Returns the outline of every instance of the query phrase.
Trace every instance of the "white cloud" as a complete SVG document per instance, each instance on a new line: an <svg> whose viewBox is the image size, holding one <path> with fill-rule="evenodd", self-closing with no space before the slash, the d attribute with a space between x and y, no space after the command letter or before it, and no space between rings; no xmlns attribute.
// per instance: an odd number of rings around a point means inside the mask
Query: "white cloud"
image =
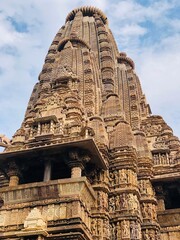
<svg viewBox="0 0 180 240"><path fill-rule="evenodd" d="M157 115L162 115L169 125L173 128L176 135L180 136L180 107L179 109L180 96L179 92L180 86L179 72L180 68L180 54L179 56L180 48L180 34L175 35L162 40L156 45L152 45L149 49L143 48L139 56L135 56L136 60L137 71L140 77L143 89L147 97L152 109L153 113Z"/></svg>
<svg viewBox="0 0 180 240"><path fill-rule="evenodd" d="M129 24L125 25L125 26L121 28L121 33L119 34L126 36L126 37L133 36L133 37L135 36L139 36L144 35L147 31L147 29L140 26L136 24Z"/></svg>
<svg viewBox="0 0 180 240"><path fill-rule="evenodd" d="M179 92L180 86L179 76L180 62L180 31L179 17L172 15L174 10L176 16L179 7L180 10L180 1L151 1L148 6L144 6L136 1L130 0L126 1L119 1L117 5L112 4L110 14L111 19L110 24L117 40L118 38L118 44L121 51L126 51L131 58L135 61L136 69L141 81L143 89L151 106L153 113L158 115L162 115L169 125L173 128L176 135L180 136L180 109L178 105L180 101L180 96ZM146 38L142 39L145 35Z"/></svg>
<svg viewBox="0 0 180 240"><path fill-rule="evenodd" d="M161 16L165 17L166 13L170 10L175 6L179 5L179 1L165 1L167 0L159 1L152 1L152 3L147 6L143 5L142 3L138 3L138 1L132 0L123 0L111 5L111 10L110 14L114 15L115 20L122 21L137 23L147 20L155 21L158 20L157 24L162 21L161 20Z"/></svg>

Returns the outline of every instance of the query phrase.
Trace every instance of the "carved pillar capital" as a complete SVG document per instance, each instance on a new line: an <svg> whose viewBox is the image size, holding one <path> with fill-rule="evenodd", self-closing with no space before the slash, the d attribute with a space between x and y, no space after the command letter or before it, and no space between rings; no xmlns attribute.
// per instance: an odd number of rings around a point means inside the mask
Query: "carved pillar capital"
<svg viewBox="0 0 180 240"><path fill-rule="evenodd" d="M10 161L6 170L8 177L15 176L19 176L20 174L19 168L18 167L16 163L14 162L16 161L11 161L11 163Z"/></svg>
<svg viewBox="0 0 180 240"><path fill-rule="evenodd" d="M73 149L69 151L68 156L69 154L68 164L71 168L76 167L81 167L79 168L84 169L83 161L82 160L79 153L79 150L75 149Z"/></svg>
<svg viewBox="0 0 180 240"><path fill-rule="evenodd" d="M84 153L83 153L78 149L71 149L68 153L68 158L67 163L68 165L71 169L71 176L72 178L77 177L81 177L82 170L84 169L85 165L89 160L90 162L90 158L88 154Z"/></svg>
<svg viewBox="0 0 180 240"><path fill-rule="evenodd" d="M38 235L37 240L44 240L44 236L40 235Z"/></svg>

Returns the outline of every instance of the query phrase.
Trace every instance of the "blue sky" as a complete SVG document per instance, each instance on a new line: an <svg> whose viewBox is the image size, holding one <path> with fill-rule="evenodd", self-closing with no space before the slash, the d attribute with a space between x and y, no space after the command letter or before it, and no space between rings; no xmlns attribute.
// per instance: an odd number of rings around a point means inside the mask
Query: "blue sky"
<svg viewBox="0 0 180 240"><path fill-rule="evenodd" d="M140 79L144 92L151 107L153 114L158 115L162 115L167 123L173 128L175 135L180 136L180 75L180 0L112 0L34 0L0 0L0 106L0 133L4 133L10 138L20 126L23 119L26 108L33 86L38 80L38 75L40 72L48 49L57 31L64 23L66 15L74 8L84 5L92 5L98 7L107 15L110 27L115 37L120 51L124 51L134 60L136 67L136 71Z"/></svg>

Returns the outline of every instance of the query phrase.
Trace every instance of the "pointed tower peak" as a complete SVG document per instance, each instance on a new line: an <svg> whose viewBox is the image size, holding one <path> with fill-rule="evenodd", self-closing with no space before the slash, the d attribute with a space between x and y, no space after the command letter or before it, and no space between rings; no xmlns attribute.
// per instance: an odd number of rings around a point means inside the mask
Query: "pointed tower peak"
<svg viewBox="0 0 180 240"><path fill-rule="evenodd" d="M75 14L75 18L79 17L77 18L82 17L83 17L83 14L81 10L80 10Z"/></svg>
<svg viewBox="0 0 180 240"><path fill-rule="evenodd" d="M104 24L108 24L108 21L106 15L99 9L95 7L89 6L85 6L75 9L72 11L67 15L66 22L71 21L74 19L77 13L80 14L77 12L82 12L82 15L85 16L94 16L94 14L98 14L101 18Z"/></svg>

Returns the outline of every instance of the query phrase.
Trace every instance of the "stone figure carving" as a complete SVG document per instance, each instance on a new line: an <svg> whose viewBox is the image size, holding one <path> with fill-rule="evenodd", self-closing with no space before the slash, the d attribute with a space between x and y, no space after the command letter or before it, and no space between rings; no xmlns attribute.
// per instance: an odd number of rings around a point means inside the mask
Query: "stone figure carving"
<svg viewBox="0 0 180 240"><path fill-rule="evenodd" d="M134 199L132 194L128 194L128 208L129 210L133 210L134 208Z"/></svg>
<svg viewBox="0 0 180 240"><path fill-rule="evenodd" d="M125 169L123 169L121 170L120 179L121 183L127 183L128 181L128 179L127 174Z"/></svg>
<svg viewBox="0 0 180 240"><path fill-rule="evenodd" d="M145 185L145 180L140 180L139 183L140 190L141 194L145 194L146 196L147 192L147 189Z"/></svg>
<svg viewBox="0 0 180 240"><path fill-rule="evenodd" d="M102 234L102 224L101 219L97 219L97 232L100 237Z"/></svg>
<svg viewBox="0 0 180 240"><path fill-rule="evenodd" d="M115 224L113 223L111 224L110 225L110 229L111 235L110 239L112 240L116 240L117 238L117 229Z"/></svg>
<svg viewBox="0 0 180 240"><path fill-rule="evenodd" d="M114 171L114 176L115 184L119 184L119 175L118 171Z"/></svg>
<svg viewBox="0 0 180 240"><path fill-rule="evenodd" d="M54 134L55 132L55 134L59 134L63 135L63 128L62 123L58 122L57 122L55 126Z"/></svg>
<svg viewBox="0 0 180 240"><path fill-rule="evenodd" d="M159 155L157 154L153 154L153 156L154 164L157 165L159 164Z"/></svg>
<svg viewBox="0 0 180 240"><path fill-rule="evenodd" d="M141 230L140 225L137 221L135 224L135 239L141 239L141 235L140 237L141 234Z"/></svg>
<svg viewBox="0 0 180 240"><path fill-rule="evenodd" d="M110 172L109 177L110 185L113 186L114 186L115 182L114 173L112 172Z"/></svg>
<svg viewBox="0 0 180 240"><path fill-rule="evenodd" d="M133 195L134 201L134 211L138 211L136 212L140 213L140 207L138 199L136 195Z"/></svg>
<svg viewBox="0 0 180 240"><path fill-rule="evenodd" d="M48 123L42 123L41 126L41 134L45 134L50 132L50 124Z"/></svg>
<svg viewBox="0 0 180 240"><path fill-rule="evenodd" d="M107 219L105 219L103 225L103 234L105 237L109 237L110 236L109 229L109 224Z"/></svg>
<svg viewBox="0 0 180 240"><path fill-rule="evenodd" d="M120 199L118 195L115 197L115 208L116 210L120 210Z"/></svg>
<svg viewBox="0 0 180 240"><path fill-rule="evenodd" d="M142 210L143 216L144 218L151 219L152 217L152 205L151 204L143 203L143 212Z"/></svg>
<svg viewBox="0 0 180 240"><path fill-rule="evenodd" d="M36 136L38 132L38 128L36 124L35 126L32 127L32 137L35 137Z"/></svg>
<svg viewBox="0 0 180 240"><path fill-rule="evenodd" d="M127 197L125 193L123 193L120 198L121 207L122 211L123 209L127 209L128 205L127 202Z"/></svg>
<svg viewBox="0 0 180 240"><path fill-rule="evenodd" d="M147 229L144 233L143 231L143 239L146 240L150 240L150 239Z"/></svg>
<svg viewBox="0 0 180 240"><path fill-rule="evenodd" d="M123 220L121 224L122 233L122 237L124 238L128 238L130 234L129 231L129 224L128 223L130 222Z"/></svg>
<svg viewBox="0 0 180 240"><path fill-rule="evenodd" d="M94 218L91 222L91 229L92 235L97 235L97 230L96 225L97 223L95 219Z"/></svg>
<svg viewBox="0 0 180 240"><path fill-rule="evenodd" d="M114 212L115 210L115 199L116 198L113 197L109 198L109 210L110 212Z"/></svg>
<svg viewBox="0 0 180 240"><path fill-rule="evenodd" d="M132 220L130 223L130 237L131 239L135 239L136 237L135 224L134 220L133 222Z"/></svg>
<svg viewBox="0 0 180 240"><path fill-rule="evenodd" d="M98 194L98 206L101 206L103 208L107 208L107 194L101 191L99 191Z"/></svg>
<svg viewBox="0 0 180 240"><path fill-rule="evenodd" d="M151 218L152 216L152 212L151 205L149 203L146 208L146 214L147 218Z"/></svg>
<svg viewBox="0 0 180 240"><path fill-rule="evenodd" d="M152 205L152 218L153 220L157 220L156 206L154 205Z"/></svg>
<svg viewBox="0 0 180 240"><path fill-rule="evenodd" d="M159 234L158 230L155 230L155 240L161 240L160 233Z"/></svg>

